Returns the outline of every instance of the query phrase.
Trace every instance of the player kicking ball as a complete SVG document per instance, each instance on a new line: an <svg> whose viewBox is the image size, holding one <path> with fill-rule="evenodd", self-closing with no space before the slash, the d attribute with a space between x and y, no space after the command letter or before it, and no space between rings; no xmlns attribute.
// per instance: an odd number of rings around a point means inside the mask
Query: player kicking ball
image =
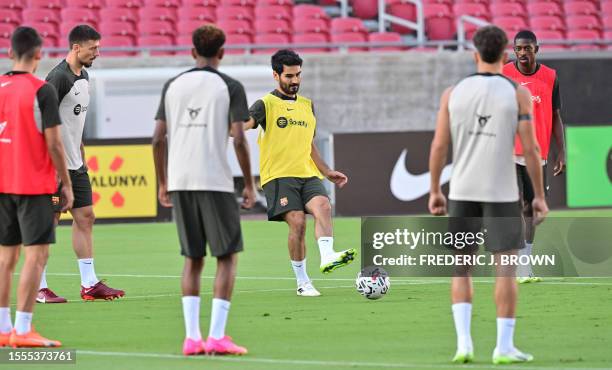
<svg viewBox="0 0 612 370"><path fill-rule="evenodd" d="M315 289L306 271L306 247L305 243L306 221L306 213L312 214L315 221L315 234L318 244L321 258L320 269L322 273L329 273L352 262L356 254L356 250L352 248L339 252L334 251L331 206L326 190L321 180L323 176L341 188L349 181L345 174L331 169L323 160L314 142L317 122L312 101L297 94L300 86L302 60L297 53L290 50L279 50L271 58L274 79L277 83L277 88L254 103L250 110L251 117L244 129L261 127L258 139L260 154L260 177L262 186L266 196L269 221L285 221L289 225L288 245L291 262L297 281L297 296L320 296L320 292Z"/></svg>

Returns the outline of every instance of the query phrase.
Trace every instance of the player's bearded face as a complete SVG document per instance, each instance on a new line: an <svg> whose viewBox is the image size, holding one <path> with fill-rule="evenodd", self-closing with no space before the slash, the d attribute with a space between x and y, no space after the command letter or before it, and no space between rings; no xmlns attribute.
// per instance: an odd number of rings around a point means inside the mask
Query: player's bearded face
<svg viewBox="0 0 612 370"><path fill-rule="evenodd" d="M279 86L282 92L287 95L295 95L299 90L300 85L301 81L301 66L284 66L283 73L279 77Z"/></svg>
<svg viewBox="0 0 612 370"><path fill-rule="evenodd" d="M84 66L88 68L92 66L93 62L99 55L99 48L100 40L89 40L80 45L78 52L78 58L80 63Z"/></svg>

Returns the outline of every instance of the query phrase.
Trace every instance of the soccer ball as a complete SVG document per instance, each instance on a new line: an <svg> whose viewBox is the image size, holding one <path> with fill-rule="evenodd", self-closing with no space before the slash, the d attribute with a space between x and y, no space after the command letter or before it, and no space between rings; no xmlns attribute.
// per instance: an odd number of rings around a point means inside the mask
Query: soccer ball
<svg viewBox="0 0 612 370"><path fill-rule="evenodd" d="M357 290L360 294L368 299L374 300L382 298L388 291L390 287L390 280L386 271L379 267L366 267L357 275L356 282L356 286Z"/></svg>

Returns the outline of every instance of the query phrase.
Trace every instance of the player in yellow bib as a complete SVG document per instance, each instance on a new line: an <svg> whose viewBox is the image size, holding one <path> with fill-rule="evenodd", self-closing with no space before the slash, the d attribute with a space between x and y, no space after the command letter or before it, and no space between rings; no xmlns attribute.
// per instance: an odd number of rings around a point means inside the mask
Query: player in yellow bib
<svg viewBox="0 0 612 370"><path fill-rule="evenodd" d="M267 199L268 219L272 221L285 221L289 227L288 245L291 262L297 281L297 296L319 296L306 272L305 244L306 213L313 215L315 222L315 236L318 242L321 258L320 270L324 273L328 273L353 261L356 253L356 249L349 249L336 253L333 248L333 238L331 204L322 181L324 177L340 187L344 186L348 180L347 176L340 172L332 170L323 160L313 140L316 130L316 121L312 101L297 94L300 85L302 60L295 52L288 50L281 50L272 56L273 75L278 84L275 90L254 103L250 110L251 117L244 129L260 128L258 140L260 155L260 180Z"/></svg>

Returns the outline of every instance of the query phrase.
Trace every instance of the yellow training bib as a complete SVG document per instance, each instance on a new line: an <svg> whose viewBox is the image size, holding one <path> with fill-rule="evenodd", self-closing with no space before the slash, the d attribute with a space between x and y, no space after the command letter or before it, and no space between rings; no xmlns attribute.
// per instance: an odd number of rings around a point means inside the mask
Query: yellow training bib
<svg viewBox="0 0 612 370"><path fill-rule="evenodd" d="M311 100L298 95L296 101L290 100L284 100L271 94L268 94L262 98L265 106L266 118L266 128L259 131L258 141L260 152L260 177L262 186L273 179L284 177L296 177L303 178L316 177L323 178L311 157L311 149L316 127L316 119L313 113Z"/></svg>

